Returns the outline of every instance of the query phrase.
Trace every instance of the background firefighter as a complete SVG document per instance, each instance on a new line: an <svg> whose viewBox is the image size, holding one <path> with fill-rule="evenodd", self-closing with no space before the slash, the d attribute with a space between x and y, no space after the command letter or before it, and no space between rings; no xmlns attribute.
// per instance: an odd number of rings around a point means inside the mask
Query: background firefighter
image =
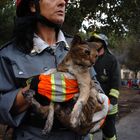
<svg viewBox="0 0 140 140"><path fill-rule="evenodd" d="M111 105L110 104L110 109L105 121L105 123L102 129L103 135L103 140L116 140L117 138L115 124L116 115L118 112L118 99L119 95L120 79L120 69L119 64L117 60L113 54L112 54L108 48L108 38L103 34L99 34L93 33L89 39L87 40L90 42L96 42L100 47L96 50L98 50L98 58L96 62L94 67L96 72L97 72L97 79L100 83L102 88L107 96L109 97Z"/></svg>

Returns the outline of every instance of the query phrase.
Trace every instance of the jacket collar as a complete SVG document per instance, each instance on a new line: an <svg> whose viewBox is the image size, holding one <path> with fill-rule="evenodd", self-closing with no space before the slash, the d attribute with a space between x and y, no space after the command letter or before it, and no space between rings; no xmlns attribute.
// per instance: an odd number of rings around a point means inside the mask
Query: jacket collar
<svg viewBox="0 0 140 140"><path fill-rule="evenodd" d="M31 54L34 53L40 53L44 50L49 47L52 47L54 49L57 47L60 42L64 42L66 44L64 46L67 48L69 48L68 44L62 31L59 31L58 36L58 38L56 44L55 44L51 46L48 46L50 45L46 43L48 42L46 42L40 38L37 34L34 33L33 44L34 46L32 52L31 50Z"/></svg>

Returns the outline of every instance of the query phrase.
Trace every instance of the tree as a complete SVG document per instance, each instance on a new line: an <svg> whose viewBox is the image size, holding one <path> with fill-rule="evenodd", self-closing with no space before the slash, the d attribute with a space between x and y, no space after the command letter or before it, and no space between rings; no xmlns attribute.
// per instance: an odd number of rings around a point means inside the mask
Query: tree
<svg viewBox="0 0 140 140"><path fill-rule="evenodd" d="M125 63L125 64L128 68L136 73L139 71L140 71L140 53L139 52L140 48L140 44L139 46L140 42L138 42L136 38L133 37L133 39L131 43L129 45L128 53L126 62Z"/></svg>
<svg viewBox="0 0 140 140"><path fill-rule="evenodd" d="M95 20L103 25L99 28L96 22L94 22L92 23L94 27L93 29L99 32L103 32L107 34L108 35L113 33L119 37L122 36L122 37L131 31L136 32L138 29L139 31L140 20L136 20L140 18L140 1L138 0L133 0L135 1L129 0L112 0L114 1L108 0L68 0L70 1L68 6L67 9L66 21L65 23L64 30L65 30L70 33L73 34L76 32L78 32L81 27L82 23L85 18L88 20Z"/></svg>
<svg viewBox="0 0 140 140"><path fill-rule="evenodd" d="M15 11L14 0L1 0L0 3L0 44L2 44L8 40L10 39L8 38L10 38L12 34L14 21L13 19Z"/></svg>
<svg viewBox="0 0 140 140"><path fill-rule="evenodd" d="M140 37L140 19L139 21L140 17L140 1L138 0L122 0L121 6L121 10L119 14L119 15L123 20L123 22L127 27L129 31L129 33L134 34L137 36L138 34Z"/></svg>
<svg viewBox="0 0 140 140"><path fill-rule="evenodd" d="M69 0L69 3L67 7L66 19L64 24L63 29L67 32L71 34L74 34L78 32L82 25L83 20L87 17L88 18L89 18L88 15L92 10L93 13L93 11L95 12L98 2L97 4L97 0L85 0L87 1L83 0ZM93 15L94 17L94 14Z"/></svg>

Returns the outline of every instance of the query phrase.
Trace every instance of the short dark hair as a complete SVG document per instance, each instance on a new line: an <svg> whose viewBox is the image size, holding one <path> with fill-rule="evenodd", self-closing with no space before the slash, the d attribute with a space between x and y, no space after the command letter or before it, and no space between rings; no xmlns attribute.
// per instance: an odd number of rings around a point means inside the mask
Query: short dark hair
<svg viewBox="0 0 140 140"><path fill-rule="evenodd" d="M15 35L13 35L15 39L16 47L23 52L27 54L28 53L30 53L33 48L33 41L34 33L36 30L36 22L35 18L31 16L32 17L18 18L18 16L15 20L14 34Z"/></svg>
<svg viewBox="0 0 140 140"><path fill-rule="evenodd" d="M28 16L32 15L32 13L30 9L30 5L29 5L31 1L34 1L32 0L21 0L21 2L17 5L16 9L16 13L17 17L21 17Z"/></svg>

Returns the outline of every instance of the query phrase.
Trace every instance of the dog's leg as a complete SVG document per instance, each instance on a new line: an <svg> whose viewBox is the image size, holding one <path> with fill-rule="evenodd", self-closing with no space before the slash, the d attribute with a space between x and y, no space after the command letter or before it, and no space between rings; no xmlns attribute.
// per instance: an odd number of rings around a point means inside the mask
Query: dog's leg
<svg viewBox="0 0 140 140"><path fill-rule="evenodd" d="M82 111L85 104L86 104L89 97L90 89L90 74L88 73L84 73L83 75L83 72L81 77L81 74L77 74L76 77L77 80L79 85L80 93L80 94L77 101L74 106L73 111L72 109L70 121L73 128L74 128L79 124L79 120L80 114Z"/></svg>
<svg viewBox="0 0 140 140"><path fill-rule="evenodd" d="M45 123L45 126L42 132L43 135L44 133L44 135L50 132L53 125L54 115L54 104L52 101L49 106L49 110L47 119Z"/></svg>
<svg viewBox="0 0 140 140"><path fill-rule="evenodd" d="M34 98L35 92L35 91L30 89L30 90L25 92L23 95L26 101L30 104L31 104L32 107L35 112L42 115L44 119L46 117L47 117L48 112L49 108L48 106L43 106Z"/></svg>

